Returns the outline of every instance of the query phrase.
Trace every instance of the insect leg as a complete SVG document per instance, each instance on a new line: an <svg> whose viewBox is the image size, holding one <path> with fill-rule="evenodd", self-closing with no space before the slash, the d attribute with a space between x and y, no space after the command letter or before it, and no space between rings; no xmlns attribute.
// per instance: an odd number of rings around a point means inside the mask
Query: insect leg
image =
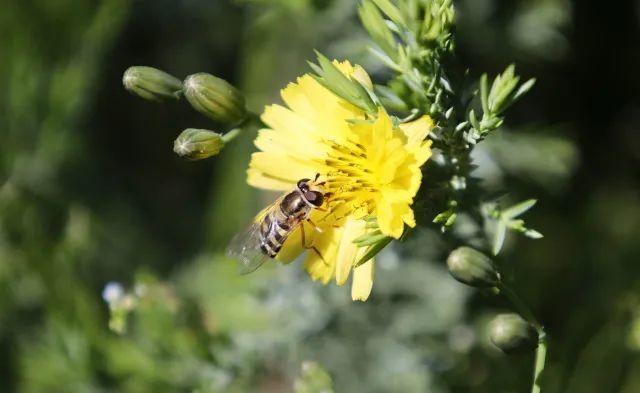
<svg viewBox="0 0 640 393"><path fill-rule="evenodd" d="M325 265L325 266L329 266L329 265L323 257L319 250L314 246L309 246L311 247L306 247L314 251L320 258Z"/></svg>
<svg viewBox="0 0 640 393"><path fill-rule="evenodd" d="M306 220L314 229L316 231L320 233L321 233L324 231L316 225L310 218L307 218Z"/></svg>
<svg viewBox="0 0 640 393"><path fill-rule="evenodd" d="M300 230L301 236L302 246L305 248L307 248L306 243L304 228L304 224L303 222L300 226Z"/></svg>
<svg viewBox="0 0 640 393"><path fill-rule="evenodd" d="M324 258L320 252L316 247L312 245L308 246L306 244L304 229L304 224L303 222L300 226L301 237L302 241L302 245L305 249L309 249L315 252L326 266L330 266L329 265ZM316 224L311 224L314 225Z"/></svg>
<svg viewBox="0 0 640 393"><path fill-rule="evenodd" d="M318 222L320 222L324 221L330 216L334 214L334 212L328 212L328 213L320 218L319 218ZM334 224L329 224L334 228L339 228L340 226L333 223ZM319 210L323 212L327 212L327 210L323 210L317 209L315 210ZM317 225L316 224L311 222L311 224L317 227ZM322 230L319 230L319 232L322 232Z"/></svg>

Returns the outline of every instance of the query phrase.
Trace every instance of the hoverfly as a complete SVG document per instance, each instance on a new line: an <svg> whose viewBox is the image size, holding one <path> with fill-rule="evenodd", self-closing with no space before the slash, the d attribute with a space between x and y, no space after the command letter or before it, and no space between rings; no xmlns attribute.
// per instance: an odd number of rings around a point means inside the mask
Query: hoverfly
<svg viewBox="0 0 640 393"><path fill-rule="evenodd" d="M320 252L313 246L306 246L303 222L309 222L317 231L321 231L310 219L311 212L315 209L322 210L322 206L329 193L324 193L320 187L325 183L317 181L320 174L316 174L314 181L305 178L298 181L294 189L284 194L262 211L246 229L235 236L231 241L227 249L227 256L240 261L239 270L240 274L247 274L253 272L269 259L275 258L282 246L294 230L300 226L303 247L314 250L322 259Z"/></svg>

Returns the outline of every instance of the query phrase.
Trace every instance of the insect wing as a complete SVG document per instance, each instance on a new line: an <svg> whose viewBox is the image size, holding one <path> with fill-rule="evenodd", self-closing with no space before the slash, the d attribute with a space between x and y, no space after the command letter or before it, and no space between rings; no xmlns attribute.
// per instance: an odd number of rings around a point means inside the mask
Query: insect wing
<svg viewBox="0 0 640 393"><path fill-rule="evenodd" d="M256 270L265 262L271 259L268 255L263 252L260 247L262 239L261 228L261 224L264 217L272 211L272 209L278 207L282 198L278 198L275 202L268 206L260 212L249 226L243 231L237 234L231 241L226 251L228 257L239 261L239 265L238 270L240 274L248 274Z"/></svg>
<svg viewBox="0 0 640 393"><path fill-rule="evenodd" d="M231 241L226 251L228 257L239 261L238 270L240 274L248 274L256 270L265 262L271 258L260 249L261 237L260 226L260 222L254 222L243 231L237 234Z"/></svg>

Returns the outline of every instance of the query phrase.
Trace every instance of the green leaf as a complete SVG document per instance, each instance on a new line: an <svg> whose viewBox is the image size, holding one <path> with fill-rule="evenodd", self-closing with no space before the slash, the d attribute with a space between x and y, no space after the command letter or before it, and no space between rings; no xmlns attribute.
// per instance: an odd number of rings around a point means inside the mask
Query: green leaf
<svg viewBox="0 0 640 393"><path fill-rule="evenodd" d="M503 80L505 80L512 79L515 75L515 64L512 63L506 68L502 75Z"/></svg>
<svg viewBox="0 0 640 393"><path fill-rule="evenodd" d="M488 83L488 79L487 74L483 74L480 79L480 93L481 103L484 115L485 114L489 114L489 106L488 102L489 98Z"/></svg>
<svg viewBox="0 0 640 393"><path fill-rule="evenodd" d="M377 243L370 246L370 247L362 258L355 263L354 268L355 268L365 263L374 257L385 247L394 239L391 237L386 237Z"/></svg>
<svg viewBox="0 0 640 393"><path fill-rule="evenodd" d="M537 203L537 199L531 199L524 201L513 206L507 209L502 211L502 216L510 219L517 217L530 209Z"/></svg>
<svg viewBox="0 0 640 393"><path fill-rule="evenodd" d="M393 22L402 27L406 27L406 23L402 14L398 8L388 0L372 0Z"/></svg>
<svg viewBox="0 0 640 393"><path fill-rule="evenodd" d="M474 110L472 109L469 113L469 121L473 127L474 129L479 130L481 129L480 124L477 118Z"/></svg>
<svg viewBox="0 0 640 393"><path fill-rule="evenodd" d="M358 81L350 79L345 75L327 58L316 50L318 61L318 65L309 62L311 68L315 71L317 75L312 75L315 80L331 91L354 105L372 113L377 111L377 106L374 99L375 95L367 89Z"/></svg>
<svg viewBox="0 0 640 393"><path fill-rule="evenodd" d="M492 249L493 255L498 255L504 243L506 232L507 227L505 222L499 220L494 237L493 245Z"/></svg>
<svg viewBox="0 0 640 393"><path fill-rule="evenodd" d="M506 217L502 217L504 218L506 223L509 228L518 232L523 233L527 230L526 229L524 225L524 220L521 219L511 220L506 219Z"/></svg>
<svg viewBox="0 0 640 393"><path fill-rule="evenodd" d="M402 72L402 68L386 53L374 47L369 47L368 50L386 66L391 69L397 72Z"/></svg>
<svg viewBox="0 0 640 393"><path fill-rule="evenodd" d="M392 89L386 86L380 85L376 85L375 88L381 102L385 108L394 110L400 112L404 112L408 110L408 106Z"/></svg>
<svg viewBox="0 0 640 393"><path fill-rule="evenodd" d="M444 211L446 212L442 212L436 215L432 221L434 223L446 222L451 213L450 211Z"/></svg>
<svg viewBox="0 0 640 393"><path fill-rule="evenodd" d="M352 241L360 247L363 247L372 245L379 242L380 241L387 237L387 236L383 234L379 231L376 231L369 234L366 234Z"/></svg>
<svg viewBox="0 0 640 393"><path fill-rule="evenodd" d="M532 88L535 83L535 79L529 79L516 90L516 88L521 78L515 74L515 65L511 63L502 74L497 75L492 84L488 97L488 108L491 114L497 115L502 113L522 96ZM485 105L483 102L483 110Z"/></svg>
<svg viewBox="0 0 640 393"><path fill-rule="evenodd" d="M490 108L492 113L499 114L509 107L512 103L511 96L520 79L519 77L512 77L506 80L502 85L496 95L490 96Z"/></svg>
<svg viewBox="0 0 640 393"><path fill-rule="evenodd" d="M369 0L363 1L358 10L359 15L363 25L376 44L386 53L390 56L394 56L396 44L392 33L386 24L384 19L378 8Z"/></svg>
<svg viewBox="0 0 640 393"><path fill-rule="evenodd" d="M369 232L362 235L353 240L353 243L359 243L368 239L372 236L375 236L381 234L381 231L376 229L375 231Z"/></svg>
<svg viewBox="0 0 640 393"><path fill-rule="evenodd" d="M543 238L543 235L539 232L533 229L527 229L524 233L524 235L530 238L534 239L538 239Z"/></svg>
<svg viewBox="0 0 640 393"><path fill-rule="evenodd" d="M455 127L455 131L458 132L465 128L469 125L469 123L468 121L464 121L460 123Z"/></svg>
<svg viewBox="0 0 640 393"><path fill-rule="evenodd" d="M346 76L326 57L319 52L315 51L318 57L318 61L321 68L324 73L323 77L329 85L333 86L340 91L344 93L342 94L353 96L353 84L351 80Z"/></svg>
<svg viewBox="0 0 640 393"><path fill-rule="evenodd" d="M452 213L449 217L444 224L445 227L449 227L453 225L454 224L457 217L457 215L456 213Z"/></svg>
<svg viewBox="0 0 640 393"><path fill-rule="evenodd" d="M452 114L453 114L454 110L453 106L452 108L451 106L445 113L445 117L446 119L450 119Z"/></svg>
<svg viewBox="0 0 640 393"><path fill-rule="evenodd" d="M310 61L307 61L307 63L317 75L323 75L324 73L323 69L314 63Z"/></svg>
<svg viewBox="0 0 640 393"><path fill-rule="evenodd" d="M512 102L514 102L520 98L522 96L532 89L536 82L536 78L531 78L519 87L512 99Z"/></svg>
<svg viewBox="0 0 640 393"><path fill-rule="evenodd" d="M485 134L497 128L499 123L500 125L501 123L501 118L492 116L492 115L487 116L489 117L483 117L483 118L480 124L480 130Z"/></svg>
<svg viewBox="0 0 640 393"><path fill-rule="evenodd" d="M408 23L414 22L418 19L419 5L417 0L407 0L399 2L399 6L403 14L407 16Z"/></svg>

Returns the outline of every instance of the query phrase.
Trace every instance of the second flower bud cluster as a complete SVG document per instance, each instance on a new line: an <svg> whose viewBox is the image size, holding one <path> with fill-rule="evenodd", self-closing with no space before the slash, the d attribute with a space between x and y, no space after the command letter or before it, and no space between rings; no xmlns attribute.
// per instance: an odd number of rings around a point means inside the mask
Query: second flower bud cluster
<svg viewBox="0 0 640 393"><path fill-rule="evenodd" d="M244 96L232 85L226 81L213 75L205 73L197 73L186 77L183 81L161 70L152 67L142 66L132 66L126 70L123 76L123 84L128 91L144 99L159 102L175 101L180 99L184 96L191 106L197 111L216 122L231 126L239 126L247 117L247 113ZM182 132L174 142L174 152L183 157L194 160L204 159L218 154L227 142L236 137L241 129L235 128L223 135L209 130L188 128Z"/></svg>

